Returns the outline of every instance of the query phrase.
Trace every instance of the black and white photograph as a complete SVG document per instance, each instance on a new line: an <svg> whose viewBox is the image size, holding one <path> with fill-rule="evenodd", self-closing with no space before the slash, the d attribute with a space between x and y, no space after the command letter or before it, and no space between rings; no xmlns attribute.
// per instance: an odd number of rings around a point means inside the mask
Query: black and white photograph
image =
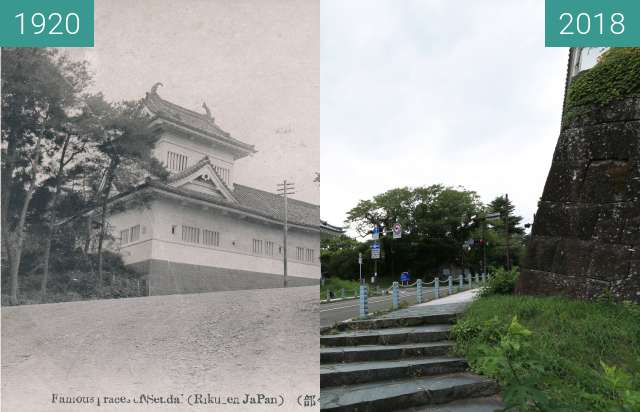
<svg viewBox="0 0 640 412"><path fill-rule="evenodd" d="M101 405L103 410L269 410L297 410L318 408L318 288L320 276L320 238L340 230L321 223L319 208L319 5L317 1L164 1L115 1L95 3L95 46L91 48L2 48L2 411L85 411Z"/></svg>

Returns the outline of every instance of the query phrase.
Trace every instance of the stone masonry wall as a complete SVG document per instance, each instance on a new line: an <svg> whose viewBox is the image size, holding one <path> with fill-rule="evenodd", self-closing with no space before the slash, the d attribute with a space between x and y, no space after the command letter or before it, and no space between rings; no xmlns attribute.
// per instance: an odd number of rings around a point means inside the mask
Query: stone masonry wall
<svg viewBox="0 0 640 412"><path fill-rule="evenodd" d="M611 295L614 299L640 301L640 98L635 97L616 101L604 106L595 107L565 121L555 151L552 164L538 208L518 287L519 293L538 294L564 294L575 297L588 298Z"/></svg>

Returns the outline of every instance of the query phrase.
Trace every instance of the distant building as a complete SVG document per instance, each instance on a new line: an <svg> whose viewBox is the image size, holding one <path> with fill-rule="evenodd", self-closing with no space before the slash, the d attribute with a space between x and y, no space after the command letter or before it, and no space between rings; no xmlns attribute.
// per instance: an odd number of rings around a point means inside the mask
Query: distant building
<svg viewBox="0 0 640 412"><path fill-rule="evenodd" d="M235 179L235 161L256 152L255 148L231 136L217 125L205 104L206 114L197 113L164 100L157 94L157 84L146 96L146 107L150 116L150 126L159 136L153 153L171 173L166 182L149 179L133 191L115 196L110 202L126 204L126 200L142 192L149 196L147 207L126 207L110 216L109 223L115 239L111 248L120 252L126 264L144 274L150 295L212 291L279 287L283 286L283 199L276 194L239 184ZM320 277L320 231L331 233L336 229L320 222L319 206L293 199L288 200L288 282L290 286L317 285Z"/></svg>

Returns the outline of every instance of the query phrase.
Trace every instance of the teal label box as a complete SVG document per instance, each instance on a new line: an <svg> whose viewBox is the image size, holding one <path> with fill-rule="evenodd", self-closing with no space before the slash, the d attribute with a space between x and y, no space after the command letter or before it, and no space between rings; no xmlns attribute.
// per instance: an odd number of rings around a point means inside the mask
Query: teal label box
<svg viewBox="0 0 640 412"><path fill-rule="evenodd" d="M631 47L640 46L640 0L545 0L545 46L550 47Z"/></svg>
<svg viewBox="0 0 640 412"><path fill-rule="evenodd" d="M94 0L0 0L0 46L5 47L94 47Z"/></svg>

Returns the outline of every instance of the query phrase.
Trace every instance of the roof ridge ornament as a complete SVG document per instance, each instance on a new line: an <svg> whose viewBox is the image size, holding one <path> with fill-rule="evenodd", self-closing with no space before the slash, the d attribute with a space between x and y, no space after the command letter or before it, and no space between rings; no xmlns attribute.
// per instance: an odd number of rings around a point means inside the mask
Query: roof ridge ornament
<svg viewBox="0 0 640 412"><path fill-rule="evenodd" d="M205 111L207 117L211 119L212 122L215 122L215 119L213 118L210 110L205 101L204 103L203 101L202 106L202 107Z"/></svg>
<svg viewBox="0 0 640 412"><path fill-rule="evenodd" d="M157 94L157 91L158 87L162 87L164 86L162 82L157 82L152 86L151 91L152 94Z"/></svg>

